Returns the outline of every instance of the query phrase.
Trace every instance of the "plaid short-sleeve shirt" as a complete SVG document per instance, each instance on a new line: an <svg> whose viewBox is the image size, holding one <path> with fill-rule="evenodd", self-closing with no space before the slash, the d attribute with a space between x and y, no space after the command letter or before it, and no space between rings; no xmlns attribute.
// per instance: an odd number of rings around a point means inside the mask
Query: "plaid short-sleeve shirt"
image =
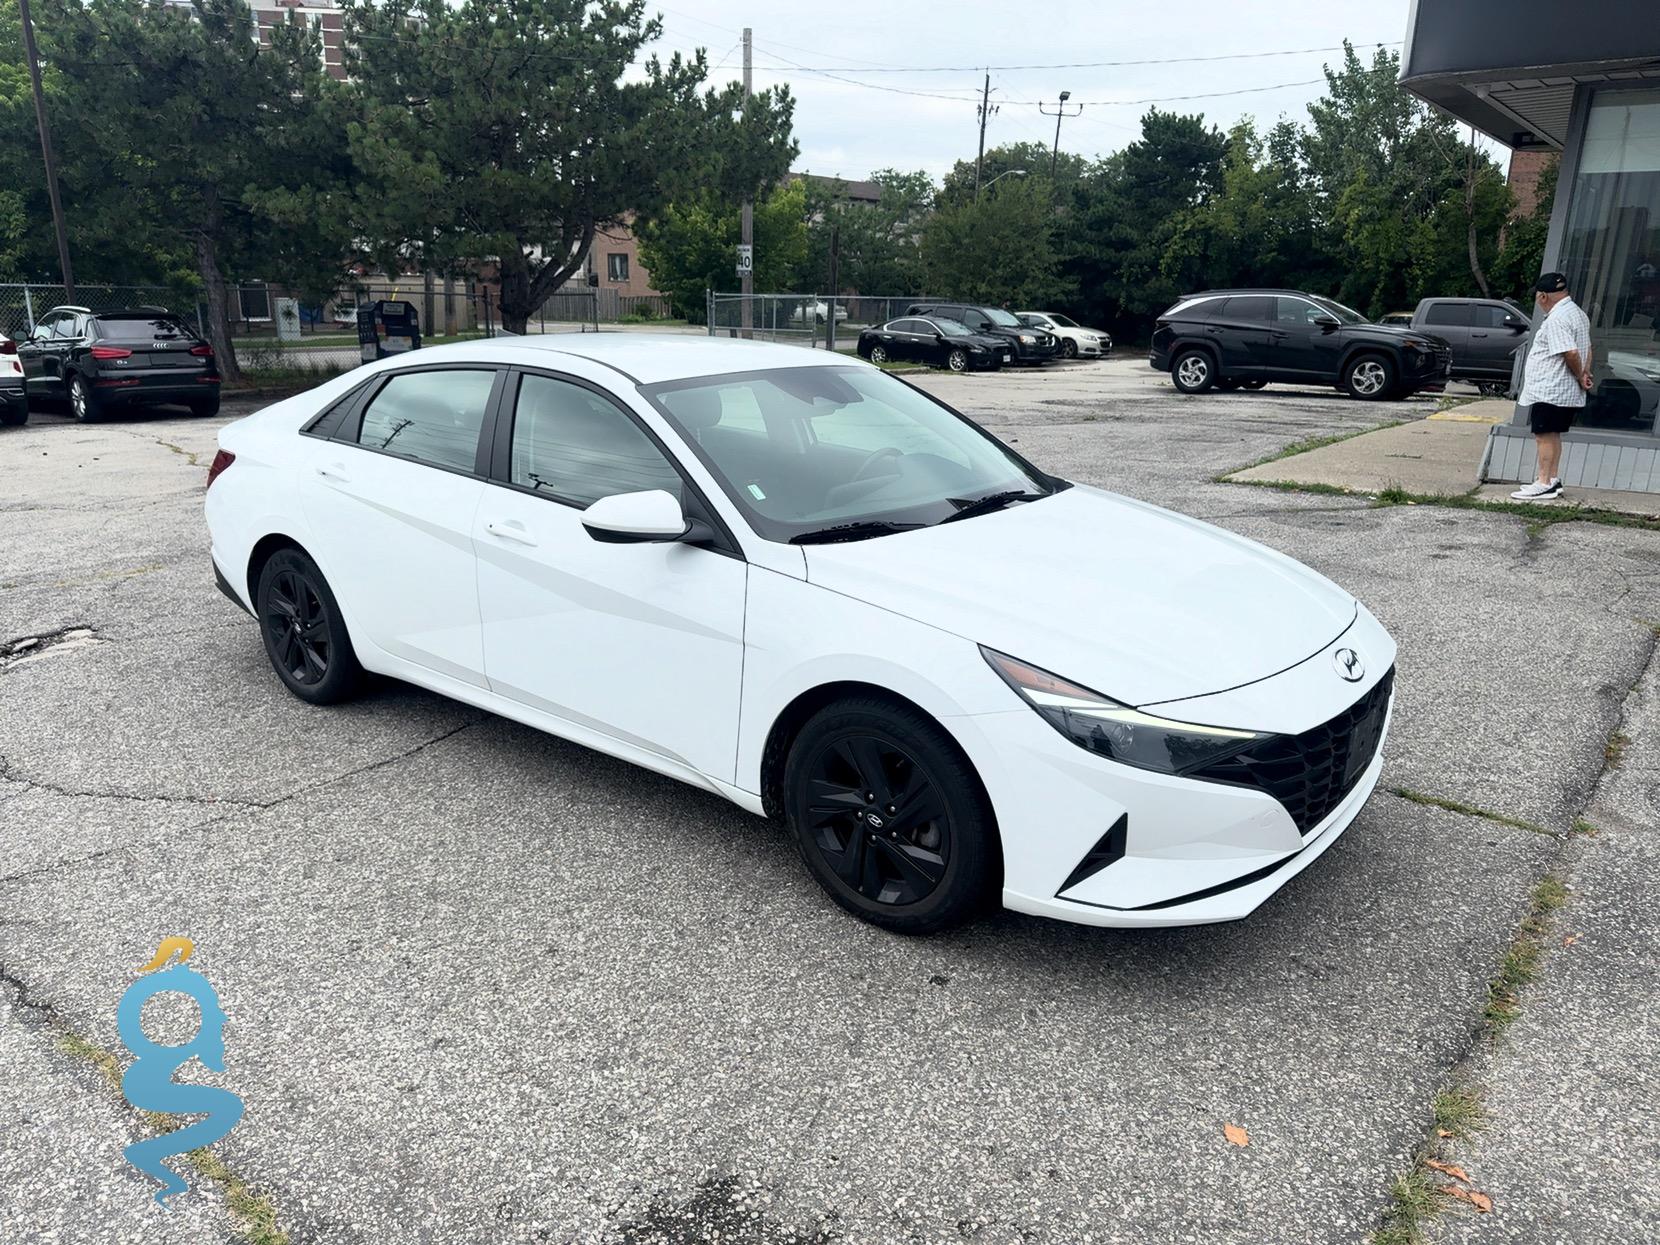
<svg viewBox="0 0 1660 1245"><path fill-rule="evenodd" d="M1588 317L1571 298L1564 298L1534 327L1531 345L1526 359L1523 386L1519 401L1522 406L1544 403L1566 407L1584 407L1586 394L1562 357L1569 350L1578 350L1582 361L1589 361L1590 335Z"/></svg>

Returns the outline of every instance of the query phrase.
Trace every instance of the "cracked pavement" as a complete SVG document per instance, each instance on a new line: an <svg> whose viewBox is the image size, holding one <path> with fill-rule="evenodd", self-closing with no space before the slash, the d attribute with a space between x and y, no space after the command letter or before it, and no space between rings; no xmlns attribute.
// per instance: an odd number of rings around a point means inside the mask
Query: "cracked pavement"
<svg viewBox="0 0 1660 1245"><path fill-rule="evenodd" d="M1376 1225L1450 1075L1473 1070L1494 1119L1466 1153L1496 1201L1491 1216L1449 1211L1434 1229L1459 1242L1624 1239L1655 1235L1654 1056L1656 639L1660 536L1567 523L1534 538L1508 517L1215 484L1209 477L1303 439L1424 413L1424 401L1378 407L1310 388L1182 398L1136 358L1042 372L915 377L1053 470L1217 522L1303 559L1363 598L1400 642L1400 690L1383 783L1566 831L1583 814L1600 833L1563 840L1378 793L1345 838L1245 923L1189 930L1097 931L1001 913L942 939L904 941L852 922L818 893L780 830L696 790L406 686L387 684L348 707L315 710L286 695L268 670L254 625L215 591L199 504L217 422L156 414L86 427L46 414L0 442L0 965L52 1019L0 984L0 1237L81 1242L234 1239L238 1225L208 1181L164 1215L119 1152L142 1126L89 1068L61 1051L56 1024L116 1052L115 1001L163 936L188 934L229 1015L225 1085L244 1095L248 1115L214 1151L276 1209L294 1242L864 1242L1361 1242ZM1493 1051L1474 1038L1489 980L1540 877L1554 865L1572 888L1560 920L1585 936L1551 951L1518 1021ZM6 642L88 627L93 638L12 653ZM1617 726L1634 738L1624 767L1603 774L1604 744ZM1587 1197L1589 1172L1616 1163L1621 1195ZM1226 1144L1224 1122L1249 1129L1249 1147Z"/></svg>

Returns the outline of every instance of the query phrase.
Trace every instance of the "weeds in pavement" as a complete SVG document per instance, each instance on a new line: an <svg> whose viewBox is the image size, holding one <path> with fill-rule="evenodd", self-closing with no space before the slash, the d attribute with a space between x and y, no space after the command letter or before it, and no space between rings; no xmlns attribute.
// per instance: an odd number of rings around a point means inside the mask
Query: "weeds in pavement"
<svg viewBox="0 0 1660 1245"><path fill-rule="evenodd" d="M1426 1223L1440 1210L1440 1202L1430 1170L1419 1160L1406 1173L1397 1176L1390 1190L1391 1203L1384 1216L1384 1223L1372 1236L1372 1245L1418 1245L1423 1240Z"/></svg>
<svg viewBox="0 0 1660 1245"><path fill-rule="evenodd" d="M1308 452L1411 421L1392 419L1362 428L1335 434L1305 438L1247 464L1224 471L1212 477L1214 483L1229 482L1227 478L1238 472ZM1350 492L1331 486L1303 486L1289 485L1288 488L1306 488L1310 491ZM1283 487L1279 482L1272 482L1271 487ZM1253 480L1243 483L1258 483Z"/></svg>
<svg viewBox="0 0 1660 1245"><path fill-rule="evenodd" d="M1610 769L1620 767L1631 741L1629 735L1618 729L1614 729L1610 734L1605 745L1605 766Z"/></svg>
<svg viewBox="0 0 1660 1245"><path fill-rule="evenodd" d="M1469 1137L1485 1123L1485 1114L1478 1094L1470 1088L1457 1088L1440 1091L1433 1101L1433 1114L1438 1134L1454 1140Z"/></svg>
<svg viewBox="0 0 1660 1245"><path fill-rule="evenodd" d="M1598 827L1581 817L1574 819L1570 829L1570 836L1593 836L1599 833Z"/></svg>
<svg viewBox="0 0 1660 1245"><path fill-rule="evenodd" d="M1531 897L1529 910L1488 988L1488 1000L1483 1012L1483 1023L1486 1034L1495 1040L1520 1014L1520 990L1535 979L1556 911L1565 903L1568 892L1563 882L1553 874L1547 876L1535 887Z"/></svg>
<svg viewBox="0 0 1660 1245"><path fill-rule="evenodd" d="M1535 823L1488 810L1454 799L1426 794L1402 787L1390 787L1389 792L1397 797L1419 804L1490 821L1499 824L1551 837L1559 837L1556 833Z"/></svg>

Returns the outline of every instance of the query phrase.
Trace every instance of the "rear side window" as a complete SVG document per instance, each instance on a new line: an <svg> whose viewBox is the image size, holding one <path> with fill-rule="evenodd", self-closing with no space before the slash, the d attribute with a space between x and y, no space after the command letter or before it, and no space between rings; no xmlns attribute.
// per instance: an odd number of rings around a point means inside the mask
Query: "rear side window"
<svg viewBox="0 0 1660 1245"><path fill-rule="evenodd" d="M521 380L512 434L511 481L516 485L541 491L558 500L584 506L614 494L659 489L681 498L681 478L656 444L623 410L586 388L549 377L527 374Z"/></svg>
<svg viewBox="0 0 1660 1245"><path fill-rule="evenodd" d="M925 331L924 321L908 318L895 322L891 327L891 331L902 333L919 333Z"/></svg>
<svg viewBox="0 0 1660 1245"><path fill-rule="evenodd" d="M170 339L189 338L195 336L184 324L170 317L158 317L139 319L108 319L96 321L100 339L115 341L136 342L147 342L159 339Z"/></svg>
<svg viewBox="0 0 1660 1245"><path fill-rule="evenodd" d="M1222 314L1227 320L1267 321L1274 317L1275 298L1268 296L1241 296L1228 298Z"/></svg>
<svg viewBox="0 0 1660 1245"><path fill-rule="evenodd" d="M1470 304L1447 303L1437 303L1431 305L1426 314L1424 324L1432 326L1459 327L1471 326L1472 321L1472 308Z"/></svg>
<svg viewBox="0 0 1660 1245"><path fill-rule="evenodd" d="M364 413L358 439L360 445L406 457L426 464L471 473L475 470L479 437L495 377L494 370L455 370L409 372L393 376L376 394Z"/></svg>

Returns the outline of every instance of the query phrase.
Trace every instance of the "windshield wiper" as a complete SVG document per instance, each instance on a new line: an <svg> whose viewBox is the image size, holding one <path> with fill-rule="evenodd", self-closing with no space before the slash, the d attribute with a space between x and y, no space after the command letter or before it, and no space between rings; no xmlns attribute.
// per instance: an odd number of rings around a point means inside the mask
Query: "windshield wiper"
<svg viewBox="0 0 1660 1245"><path fill-rule="evenodd" d="M791 537L790 544L828 543L859 540L911 530L926 526L920 523L905 523L878 521L857 521L810 531Z"/></svg>
<svg viewBox="0 0 1660 1245"><path fill-rule="evenodd" d="M1049 494L1022 489L997 492L974 499L947 499L959 507L956 512L939 521L945 523L972 517L1000 509L1015 501L1038 499Z"/></svg>

